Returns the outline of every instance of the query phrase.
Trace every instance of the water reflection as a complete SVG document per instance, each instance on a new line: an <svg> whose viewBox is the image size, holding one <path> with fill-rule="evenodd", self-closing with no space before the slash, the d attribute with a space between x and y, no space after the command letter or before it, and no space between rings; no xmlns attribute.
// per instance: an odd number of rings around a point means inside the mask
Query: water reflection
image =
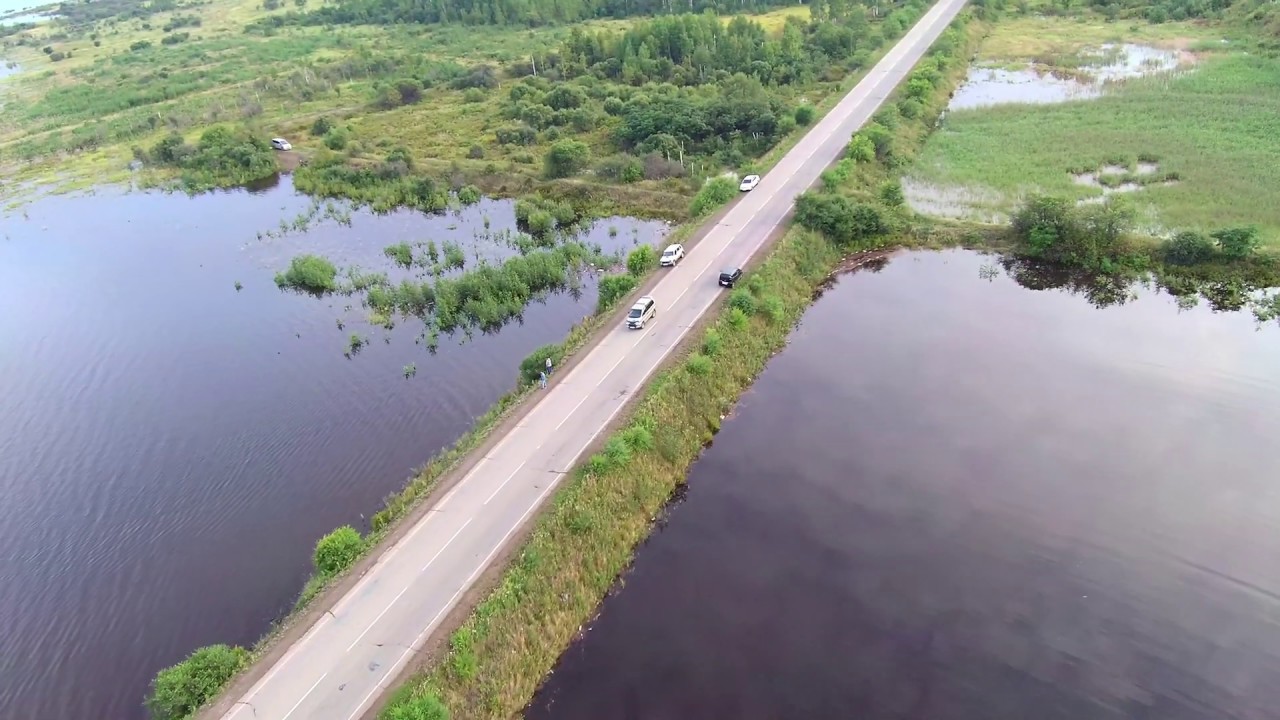
<svg viewBox="0 0 1280 720"><path fill-rule="evenodd" d="M286 176L274 188L200 195L101 192L91 197L45 197L4 218L4 238L0 245L0 605L0 719L129 720L143 717L141 702L153 673L201 645L217 642L251 644L292 601L309 569L312 544L320 535L345 522L359 526L431 454L454 439L515 382L519 360L541 344L561 339L595 304L594 286L587 277L576 293L549 294L499 333L441 339L437 355L416 344L423 323L404 319L392 329L372 326L359 298L280 292L272 277L300 252L324 255L340 267L389 268L383 249L396 242L452 241L465 251L467 268L516 253L480 230L487 221L495 232L515 229L513 203L485 200L461 212L431 216L413 212L353 213L350 226L319 219L308 230L258 239L261 231L307 210L311 199L293 193ZM663 225L615 217L585 229L584 242L620 249L635 241L656 243ZM342 357L352 332L371 340L355 359Z"/></svg>
<svg viewBox="0 0 1280 720"><path fill-rule="evenodd" d="M1270 449L1280 428L1280 330L1257 331L1249 315L1179 310L1169 296L1140 287L1121 305L1100 291L1101 310L1062 290L1030 292L1003 273L984 273L990 257L958 251L899 255L881 273L845 276L817 302L691 472L686 497L641 549L623 589L606 602L598 619L563 658L526 713L528 718L928 718L932 720L1024 720L1031 718L1259 719L1280 717L1280 486L1280 460ZM1060 278L1028 269L1017 276L1045 287L1071 287Z"/></svg>

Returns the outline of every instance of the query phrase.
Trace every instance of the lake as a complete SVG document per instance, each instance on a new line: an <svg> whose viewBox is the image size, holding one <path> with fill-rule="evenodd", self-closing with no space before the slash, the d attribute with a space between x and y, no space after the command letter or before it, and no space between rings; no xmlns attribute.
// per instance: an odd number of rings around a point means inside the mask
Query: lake
<svg viewBox="0 0 1280 720"><path fill-rule="evenodd" d="M553 294L496 334L441 338L434 356L418 341L423 322L403 319L390 331L370 326L356 296L314 297L277 290L272 277L300 252L323 254L339 265L392 272L382 248L395 242L451 241L464 248L469 268L481 257L496 261L515 252L490 236L515 226L513 203L489 200L449 215L351 213L350 227L319 216L305 232L258 237L307 211L312 201L294 192L287 177L257 192L233 191L197 196L105 191L90 196L45 198L3 217L0 249L0 548L0 718L133 720L145 716L141 703L153 673L209 642L251 644L291 605L309 572L312 546L321 535L346 522L359 526L430 456L456 439L515 383L519 361L543 343L558 341L595 306L594 278L586 276L579 294ZM609 250L660 240L665 224L610 217L593 225L581 239ZM352 332L370 339L363 352L344 357ZM412 362L417 375L406 379L403 368Z"/></svg>
<svg viewBox="0 0 1280 720"><path fill-rule="evenodd" d="M530 719L828 718L961 720L1123 718L1175 720L1280 718L1280 457L1272 449L1280 430L1280 328L1258 327L1248 313L1217 314L1203 306L1180 312L1172 297L1138 288L1134 300L1102 309L1062 290L1031 291L1010 280L990 257L966 251L900 254L879 271L844 275L805 315L786 350L775 357L689 474L688 488L641 547L622 585L556 667L526 712Z"/></svg>

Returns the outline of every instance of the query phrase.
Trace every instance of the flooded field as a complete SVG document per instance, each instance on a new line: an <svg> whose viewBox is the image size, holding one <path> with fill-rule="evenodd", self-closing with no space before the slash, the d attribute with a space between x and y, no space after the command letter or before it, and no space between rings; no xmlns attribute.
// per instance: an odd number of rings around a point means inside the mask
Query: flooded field
<svg viewBox="0 0 1280 720"><path fill-rule="evenodd" d="M515 252L494 239L515 226L511 202L485 200L458 213L439 215L350 213L350 227L320 216L304 231L258 237L307 212L311 201L294 193L286 177L276 186L195 197L144 193L45 198L4 218L0 254L0 545L0 718L129 720L144 717L141 702L153 673L208 642L253 643L293 601L309 571L312 545L322 534L346 522L358 526L434 452L450 443L516 381L518 362L536 347L559 339L595 306L594 277L585 275L579 292L550 295L497 333L441 337L436 354L418 342L423 322L403 319L391 330L370 325L357 296L316 297L278 290L272 279L299 252L323 254L340 266L391 271L382 248L397 242L455 242L469 267ZM594 224L581 239L608 249L659 241L665 225L612 217ZM353 331L370 340L360 353L344 358ZM417 374L407 379L402 369L412 362Z"/></svg>
<svg viewBox="0 0 1280 720"><path fill-rule="evenodd" d="M948 114L957 111L968 111L1012 105L1044 105L1097 99L1126 81L1157 76L1173 77L1177 72L1187 70L1195 58L1187 52L1126 43L1116 43L1087 48L1070 57L1047 57L1020 63L981 62L974 65L951 99L941 121L945 133ZM909 205L917 212L932 216L992 223L1005 222L1011 200L1006 193L979 185L954 186L933 182L910 174L902 179L904 195ZM1139 191L1154 181L1164 183L1176 182L1176 177L1156 176L1156 163L1141 162L1132 170L1110 166L1070 174L1076 185L1098 189L1097 193L1081 198L1081 202L1096 202L1111 194Z"/></svg>
<svg viewBox="0 0 1280 720"><path fill-rule="evenodd" d="M1280 535L1280 459L1270 449L1280 428L1280 328L1256 326L1249 314L1179 309L1171 297L1138 289L1133 301L1103 309L1061 290L1030 291L1008 278L988 256L956 251L899 255L879 271L844 276L805 315L788 348L773 360L689 475L688 490L639 551L633 568L581 639L567 651L526 712L530 719L667 718L926 718L940 720L1155 718L1173 720L1280 718Z"/></svg>
<svg viewBox="0 0 1280 720"><path fill-rule="evenodd" d="M965 81L956 91L948 105L948 111L979 108L1005 104L1045 104L1100 97L1110 85L1130 79L1170 72L1179 68L1185 60L1183 54L1176 51L1130 44L1116 44L1087 50L1070 61L1070 69L1034 62L1015 68L979 64L972 67Z"/></svg>

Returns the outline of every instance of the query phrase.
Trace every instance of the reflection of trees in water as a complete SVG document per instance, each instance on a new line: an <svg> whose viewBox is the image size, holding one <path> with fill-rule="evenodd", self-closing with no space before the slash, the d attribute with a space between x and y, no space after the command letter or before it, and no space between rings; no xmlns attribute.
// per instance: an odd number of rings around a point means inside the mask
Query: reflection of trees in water
<svg viewBox="0 0 1280 720"><path fill-rule="evenodd" d="M1000 264L1009 276L1023 287L1033 290L1063 290L1082 297L1098 308L1121 305L1137 297L1137 287L1149 288L1152 284L1177 299L1180 307L1193 307L1203 299L1214 312L1250 310L1259 322L1280 321L1280 293L1268 292L1277 282L1267 272L1242 272L1237 269L1206 266L1192 273L1183 268L1174 268L1153 276L1147 275L1139 277L1117 273L1090 272L1043 260L1009 255L1001 257ZM1228 272L1233 274L1229 277L1221 277Z"/></svg>
<svg viewBox="0 0 1280 720"><path fill-rule="evenodd" d="M1114 274L1103 274L1083 271L1052 262L1015 256L1003 256L999 262L1008 275L1020 285L1031 290L1061 289L1086 298L1094 307L1102 308L1124 304L1135 297L1134 286L1138 284L1134 279Z"/></svg>

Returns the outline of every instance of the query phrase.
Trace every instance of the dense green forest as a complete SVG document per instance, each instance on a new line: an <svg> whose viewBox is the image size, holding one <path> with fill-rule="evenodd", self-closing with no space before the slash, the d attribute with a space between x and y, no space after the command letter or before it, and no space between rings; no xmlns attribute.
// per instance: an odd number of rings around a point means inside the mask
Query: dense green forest
<svg viewBox="0 0 1280 720"><path fill-rule="evenodd" d="M305 13L295 12L263 20L268 24L373 24L422 23L507 24L534 26L571 23L596 18L618 18L679 13L745 13L798 4L784 0L583 0L339 0L336 4Z"/></svg>

